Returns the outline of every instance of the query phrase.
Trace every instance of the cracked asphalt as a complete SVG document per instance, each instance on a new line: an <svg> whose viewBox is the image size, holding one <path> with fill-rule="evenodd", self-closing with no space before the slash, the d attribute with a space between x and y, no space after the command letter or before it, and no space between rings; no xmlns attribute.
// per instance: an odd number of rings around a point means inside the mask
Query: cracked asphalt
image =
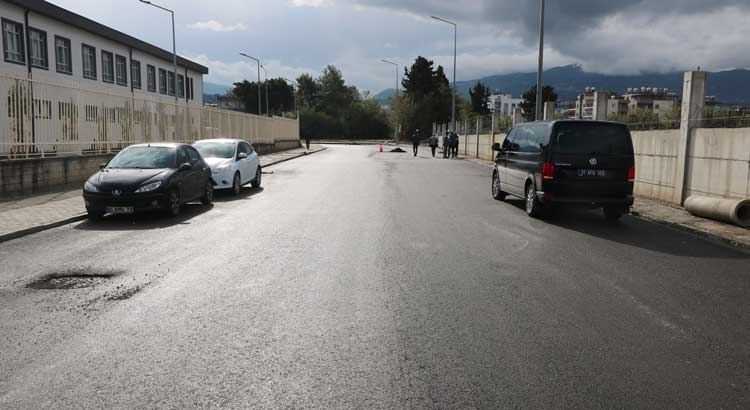
<svg viewBox="0 0 750 410"><path fill-rule="evenodd" d="M81 222L0 244L0 409L628 409L750 409L750 259L747 254L631 217L614 226L595 211L564 212L547 222L526 218L520 201L496 202L490 195L490 169L466 161L435 159L403 153L376 153L377 146L334 146L323 152L267 168L262 191L246 188L239 198L221 195L213 206L190 205L178 219L149 215L109 219L97 224Z"/></svg>

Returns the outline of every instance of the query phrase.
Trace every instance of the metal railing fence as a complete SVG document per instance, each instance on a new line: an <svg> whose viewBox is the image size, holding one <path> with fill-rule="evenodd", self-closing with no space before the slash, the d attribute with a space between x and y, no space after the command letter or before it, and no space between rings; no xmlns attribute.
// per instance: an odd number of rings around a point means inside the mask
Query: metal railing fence
<svg viewBox="0 0 750 410"><path fill-rule="evenodd" d="M299 139L299 120L276 117L266 117L215 108L189 106L145 98L134 94L121 95L80 88L76 85L65 85L0 75L0 160L36 158L51 156L107 153L116 151L134 143L168 141L188 143L207 138L242 138L254 143L273 143L278 140Z"/></svg>

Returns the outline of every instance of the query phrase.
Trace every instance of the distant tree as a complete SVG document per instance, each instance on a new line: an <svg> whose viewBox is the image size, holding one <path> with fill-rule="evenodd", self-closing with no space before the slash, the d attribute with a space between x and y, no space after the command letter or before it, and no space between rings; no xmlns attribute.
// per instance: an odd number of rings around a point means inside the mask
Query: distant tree
<svg viewBox="0 0 750 410"><path fill-rule="evenodd" d="M254 82L250 82L247 80L234 83L234 87L231 92L238 99L243 103L245 112L255 114L259 113L258 106L258 83ZM264 98L264 93L261 91L261 97ZM262 104L263 111L265 111L265 106Z"/></svg>
<svg viewBox="0 0 750 410"><path fill-rule="evenodd" d="M296 81L298 85L297 94L298 102L300 110L307 109L315 109L318 103L320 90L319 91L319 86L315 79L310 74L303 74L298 77Z"/></svg>
<svg viewBox="0 0 750 410"><path fill-rule="evenodd" d="M536 100L537 86L535 85L521 96L525 99L520 105L523 112L523 115L526 121L536 121ZM558 96L552 86L544 86L542 92L542 98L543 102L557 102Z"/></svg>
<svg viewBox="0 0 750 410"><path fill-rule="evenodd" d="M474 87L469 91L472 109L473 113L484 115L489 113L488 101L491 93L489 88L485 86L485 85L478 81Z"/></svg>
<svg viewBox="0 0 750 410"><path fill-rule="evenodd" d="M322 74L318 80L319 92L319 99L318 110L329 114L332 118L342 113L347 112L350 107L359 97L357 89L352 86L347 86L343 78L341 71L333 65L329 65L323 70Z"/></svg>
<svg viewBox="0 0 750 410"><path fill-rule="evenodd" d="M278 78L276 79L270 79L266 82L260 82L260 89L261 113L268 114L267 108L273 113L279 114L284 111L292 111L293 107L293 88L282 79ZM256 114L258 113L258 83L245 80L234 84L235 85L231 93L240 100L243 104L245 112ZM266 95L268 96L268 104L266 104ZM269 87L266 93L266 83Z"/></svg>
<svg viewBox="0 0 750 410"><path fill-rule="evenodd" d="M433 69L434 62L420 56L415 61L411 67L406 67L402 83L404 90L404 97L411 107L402 110L402 135L408 136L416 129L420 129L424 137L432 132L432 123L445 123L451 118L451 92L449 83L442 66Z"/></svg>

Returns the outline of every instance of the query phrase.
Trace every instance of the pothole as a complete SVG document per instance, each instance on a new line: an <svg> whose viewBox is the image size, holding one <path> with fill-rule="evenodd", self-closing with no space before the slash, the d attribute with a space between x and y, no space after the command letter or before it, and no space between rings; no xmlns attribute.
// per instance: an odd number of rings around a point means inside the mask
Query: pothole
<svg viewBox="0 0 750 410"><path fill-rule="evenodd" d="M36 280L26 285L27 288L38 289L74 289L92 287L124 273L124 270L104 269L98 269L90 267L85 267L81 268L73 268L67 269L57 272L51 272Z"/></svg>

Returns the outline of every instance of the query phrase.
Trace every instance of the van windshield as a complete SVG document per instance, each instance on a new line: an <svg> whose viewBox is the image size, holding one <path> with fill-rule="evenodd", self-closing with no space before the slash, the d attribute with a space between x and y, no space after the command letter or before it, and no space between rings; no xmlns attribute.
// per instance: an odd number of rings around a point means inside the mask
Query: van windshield
<svg viewBox="0 0 750 410"><path fill-rule="evenodd" d="M557 124L555 132L555 141L554 148L555 152L566 154L601 154L624 155L633 155L633 150L631 140L627 129L624 125L618 124L595 124L594 123L569 123Z"/></svg>

